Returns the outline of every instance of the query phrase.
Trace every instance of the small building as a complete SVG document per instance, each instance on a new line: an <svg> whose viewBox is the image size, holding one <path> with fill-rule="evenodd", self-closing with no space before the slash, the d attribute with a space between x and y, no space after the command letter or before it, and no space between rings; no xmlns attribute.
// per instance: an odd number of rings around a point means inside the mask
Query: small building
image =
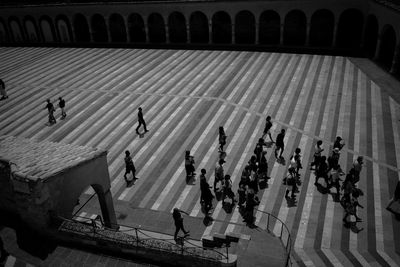
<svg viewBox="0 0 400 267"><path fill-rule="evenodd" d="M45 141L39 141L13 136L0 136L0 211L15 215L34 229L47 231L54 216L71 219L74 207L80 195L90 186L97 193L104 222L107 227L116 228L117 224L110 187L111 189L107 160L107 152L96 148Z"/></svg>

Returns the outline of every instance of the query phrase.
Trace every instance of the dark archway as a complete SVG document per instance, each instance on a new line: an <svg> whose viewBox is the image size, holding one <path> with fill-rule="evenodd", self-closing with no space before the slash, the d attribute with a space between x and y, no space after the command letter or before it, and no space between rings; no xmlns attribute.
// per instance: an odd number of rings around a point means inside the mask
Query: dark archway
<svg viewBox="0 0 400 267"><path fill-rule="evenodd" d="M56 17L55 21L55 25L58 36L59 36L59 40L64 43L68 43L73 42L73 36L72 32L71 25L68 18L64 15L60 15Z"/></svg>
<svg viewBox="0 0 400 267"><path fill-rule="evenodd" d="M360 10L354 9L346 9L340 16L338 24L337 35L337 47L344 48L351 48L355 49L360 47L362 33L363 27L363 15Z"/></svg>
<svg viewBox="0 0 400 267"><path fill-rule="evenodd" d="M135 13L132 13L128 18L128 25L129 37L131 42L138 42L138 43L142 42L146 42L146 36L144 22L142 18L139 14Z"/></svg>
<svg viewBox="0 0 400 267"><path fill-rule="evenodd" d="M236 15L235 20L235 42L238 44L254 44L255 42L255 18L253 14L251 12L247 11L241 11Z"/></svg>
<svg viewBox="0 0 400 267"><path fill-rule="evenodd" d="M54 25L51 18L47 16L42 16L39 21L42 38L44 42L56 42L57 40L57 38L55 30Z"/></svg>
<svg viewBox="0 0 400 267"><path fill-rule="evenodd" d="M190 38L192 43L208 43L209 41L209 33L208 20L205 14L201 12L197 11L193 13L192 13L190 17Z"/></svg>
<svg viewBox="0 0 400 267"><path fill-rule="evenodd" d="M280 17L278 13L276 12L271 10L267 10L262 13L260 17L259 28L259 44L275 45L280 43Z"/></svg>
<svg viewBox="0 0 400 267"><path fill-rule="evenodd" d="M284 30L283 41L285 45L304 45L306 40L306 37L307 23L305 14L302 11L298 10L292 10L286 15L285 19Z"/></svg>
<svg viewBox="0 0 400 267"><path fill-rule="evenodd" d="M114 42L126 42L127 40L126 30L125 23L122 16L118 14L112 14L109 19L109 24L111 35L111 41Z"/></svg>
<svg viewBox="0 0 400 267"><path fill-rule="evenodd" d="M25 40L21 25L18 18L16 17L12 17L10 18L9 19L9 26L11 33L12 40L17 43L23 42Z"/></svg>
<svg viewBox="0 0 400 267"><path fill-rule="evenodd" d="M323 47L332 46L334 29L334 15L331 11L324 9L314 12L311 18L310 33L310 45L312 46Z"/></svg>
<svg viewBox="0 0 400 267"><path fill-rule="evenodd" d="M0 18L0 43L8 43L10 40L8 32L6 25L3 20L4 19Z"/></svg>
<svg viewBox="0 0 400 267"><path fill-rule="evenodd" d="M81 14L76 14L73 22L75 34L75 40L78 42L90 42L90 35L88 23L85 17Z"/></svg>
<svg viewBox="0 0 400 267"><path fill-rule="evenodd" d="M225 11L220 11L216 13L215 13L212 18L212 39L213 43L220 44L230 44L232 41L232 26L231 19L228 13L224 12Z"/></svg>
<svg viewBox="0 0 400 267"><path fill-rule="evenodd" d="M364 47L366 54L369 58L373 58L375 54L377 44L378 36L378 23L377 18L373 15L369 15L367 18L365 34L364 39Z"/></svg>
<svg viewBox="0 0 400 267"><path fill-rule="evenodd" d="M91 25L93 37L93 41L96 42L108 42L108 37L107 28L104 17L103 16L99 14L96 14L92 16L91 21Z"/></svg>
<svg viewBox="0 0 400 267"><path fill-rule="evenodd" d="M183 14L178 12L174 12L170 14L168 19L169 33L170 42L175 43L186 43L187 41L186 24L186 20Z"/></svg>
<svg viewBox="0 0 400 267"><path fill-rule="evenodd" d="M26 36L28 41L32 43L39 42L40 42L40 34L39 34L35 19L34 18L30 16L26 16L24 19L24 24Z"/></svg>
<svg viewBox="0 0 400 267"><path fill-rule="evenodd" d="M152 13L148 18L148 19L149 41L155 43L165 43L166 41L166 37L165 24L163 19L161 15L157 13Z"/></svg>
<svg viewBox="0 0 400 267"><path fill-rule="evenodd" d="M381 43L379 53L379 61L383 64L385 68L389 69L391 68L395 52L396 46L396 34L392 26L390 25L385 25L382 31L381 38Z"/></svg>

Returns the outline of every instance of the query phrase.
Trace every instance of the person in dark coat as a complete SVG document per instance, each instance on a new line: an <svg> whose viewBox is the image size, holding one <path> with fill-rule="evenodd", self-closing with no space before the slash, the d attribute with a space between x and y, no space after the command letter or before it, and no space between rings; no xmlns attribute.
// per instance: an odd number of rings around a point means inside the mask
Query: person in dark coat
<svg viewBox="0 0 400 267"><path fill-rule="evenodd" d="M282 154L284 150L284 145L285 129L282 129L280 133L278 135L276 139L276 143L275 156L278 160L279 159L282 158ZM279 150L280 152L279 158L278 158L278 154Z"/></svg>
<svg viewBox="0 0 400 267"><path fill-rule="evenodd" d="M224 151L223 148L226 143L226 139L227 137L225 133L224 129L221 125L219 128L219 151L222 152Z"/></svg>
<svg viewBox="0 0 400 267"><path fill-rule="evenodd" d="M48 111L48 115L50 125L51 124L56 123L56 120L54 116L55 109L53 104L51 103L50 99L45 100L47 101L46 107L43 109L47 109Z"/></svg>
<svg viewBox="0 0 400 267"><path fill-rule="evenodd" d="M143 117L142 109L140 106L138 109L138 123L139 123L136 129L136 131L139 135L139 129L142 124L146 133L147 131L148 133L148 129L147 129L145 121Z"/></svg>
<svg viewBox="0 0 400 267"><path fill-rule="evenodd" d="M61 115L63 120L66 116L67 115L65 111L65 100L61 97L59 97L59 104L58 104L61 110Z"/></svg>
<svg viewBox="0 0 400 267"><path fill-rule="evenodd" d="M133 179L137 179L135 175L136 171L134 164L129 151L125 151L125 155L126 155L124 160L125 162L126 167L126 171L124 175L124 178L128 187L129 183L133 180L128 180L127 176L125 176L131 172L132 172L133 178Z"/></svg>
<svg viewBox="0 0 400 267"><path fill-rule="evenodd" d="M4 100L8 98L8 96L6 90L5 84L1 78L0 80L0 92L1 96L0 100Z"/></svg>
<svg viewBox="0 0 400 267"><path fill-rule="evenodd" d="M172 215L174 220L174 222L176 229L174 235L174 239L177 240L177 236L179 231L181 230L183 231L185 236L188 236L189 232L184 229L183 221L183 217L182 217L181 213L185 213L186 215L190 215L184 211L174 207Z"/></svg>

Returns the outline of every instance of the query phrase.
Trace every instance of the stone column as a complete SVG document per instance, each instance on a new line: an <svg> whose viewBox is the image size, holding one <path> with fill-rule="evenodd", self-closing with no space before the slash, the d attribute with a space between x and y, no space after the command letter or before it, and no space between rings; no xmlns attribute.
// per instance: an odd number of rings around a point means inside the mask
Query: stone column
<svg viewBox="0 0 400 267"><path fill-rule="evenodd" d="M209 26L208 24L209 28L209 44L212 44L212 19L209 20Z"/></svg>
<svg viewBox="0 0 400 267"><path fill-rule="evenodd" d="M310 33L311 25L308 21L306 28L306 35L305 46L309 46L310 44Z"/></svg>
<svg viewBox="0 0 400 267"><path fill-rule="evenodd" d="M109 17L108 17L105 22L106 23L107 31L107 39L109 43L112 43L111 30L110 26Z"/></svg>
<svg viewBox="0 0 400 267"><path fill-rule="evenodd" d="M109 228L116 229L120 228L117 224L117 221L112 198L111 192L108 188L108 190L102 194L98 194L99 201L105 226Z"/></svg>
<svg viewBox="0 0 400 267"><path fill-rule="evenodd" d="M88 21L88 25L90 36L90 42L93 42L94 39L93 32L90 21L90 17L89 20L86 16L87 23Z"/></svg>
<svg viewBox="0 0 400 267"><path fill-rule="evenodd" d="M284 37L283 39L284 33L284 23L280 24L280 45L283 45Z"/></svg>
<svg viewBox="0 0 400 267"><path fill-rule="evenodd" d="M146 41L145 39L146 43L150 43L149 32L149 30L147 20L144 22L145 31L145 35Z"/></svg>
<svg viewBox="0 0 400 267"><path fill-rule="evenodd" d="M231 39L231 44L235 44L236 43L235 40L235 25L233 22L231 25L231 35L232 41Z"/></svg>
<svg viewBox="0 0 400 267"><path fill-rule="evenodd" d="M126 24L125 28L126 26L126 39L128 43L131 43L131 40L129 32L129 22L128 17L124 16L125 26Z"/></svg>
<svg viewBox="0 0 400 267"><path fill-rule="evenodd" d="M190 27L190 25L188 24L186 24L186 30L187 38L186 43L189 44L191 43Z"/></svg>
<svg viewBox="0 0 400 267"><path fill-rule="evenodd" d="M335 23L333 32L332 47L336 47L337 43L337 37L338 23Z"/></svg>
<svg viewBox="0 0 400 267"><path fill-rule="evenodd" d="M400 45L397 45L395 51L393 58L392 65L390 71L391 74L393 74L397 73L399 69L400 59Z"/></svg>
<svg viewBox="0 0 400 267"><path fill-rule="evenodd" d="M379 59L379 55L381 46L381 37L379 34L376 47L375 54L373 58L374 61L377 61Z"/></svg>
<svg viewBox="0 0 400 267"><path fill-rule="evenodd" d="M165 23L165 31L166 37L165 35L166 39L166 43L169 44L170 43L169 36L169 27L167 23Z"/></svg>
<svg viewBox="0 0 400 267"><path fill-rule="evenodd" d="M255 44L258 45L259 43L259 23L256 23L255 26Z"/></svg>

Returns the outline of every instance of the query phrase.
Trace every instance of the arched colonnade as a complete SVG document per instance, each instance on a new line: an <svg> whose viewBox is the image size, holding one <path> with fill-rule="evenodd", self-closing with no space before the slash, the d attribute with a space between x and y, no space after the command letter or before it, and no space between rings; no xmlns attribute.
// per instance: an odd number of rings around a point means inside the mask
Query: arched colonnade
<svg viewBox="0 0 400 267"><path fill-rule="evenodd" d="M52 17L48 15L36 19L29 15L23 17L11 16L7 18L0 18L0 43L71 43L82 44L89 43L112 44L175 44L253 46L300 47L331 49L340 49L355 50L364 48L368 56L380 62L393 73L399 72L400 43L399 34L392 25L380 25L375 15L371 14L365 16L359 9L349 8L337 14L327 9L318 9L308 14L299 9L293 9L282 15L273 10L264 10L257 17L250 10L242 10L234 14L221 10L208 14L198 11L194 11L186 15L182 12L174 11L166 15L155 12L145 15L133 12L126 16L116 13L106 16L99 13L88 15L77 13L71 16L59 15Z"/></svg>

